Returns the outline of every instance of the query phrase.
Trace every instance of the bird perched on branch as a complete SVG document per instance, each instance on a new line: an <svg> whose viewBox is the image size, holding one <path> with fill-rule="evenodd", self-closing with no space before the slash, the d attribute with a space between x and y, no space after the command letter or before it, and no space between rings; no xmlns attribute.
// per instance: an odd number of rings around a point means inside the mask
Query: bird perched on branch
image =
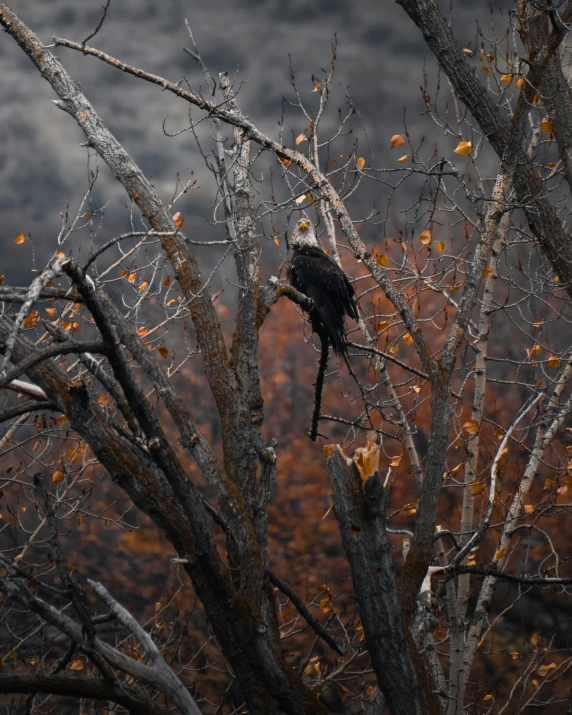
<svg viewBox="0 0 572 715"><path fill-rule="evenodd" d="M318 243L314 229L308 218L304 217L298 222L291 239L293 257L288 273L288 278L295 289L312 299L314 306L310 314L313 331L317 333L323 344L326 339L337 355L347 356L345 322L345 315L359 321L359 316L355 298L355 291L342 269L326 254Z"/></svg>
<svg viewBox="0 0 572 715"><path fill-rule="evenodd" d="M321 354L315 388L314 406L310 431L310 437L314 442L318 435L318 424L320 416L322 392L330 345L336 354L343 357L351 372L347 354L345 322L345 315L360 322L354 290L343 270L324 252L317 240L313 226L308 218L304 217L298 222L291 239L293 254L291 265L288 271L288 277L293 287L314 301L309 315L313 331L318 334L321 342Z"/></svg>

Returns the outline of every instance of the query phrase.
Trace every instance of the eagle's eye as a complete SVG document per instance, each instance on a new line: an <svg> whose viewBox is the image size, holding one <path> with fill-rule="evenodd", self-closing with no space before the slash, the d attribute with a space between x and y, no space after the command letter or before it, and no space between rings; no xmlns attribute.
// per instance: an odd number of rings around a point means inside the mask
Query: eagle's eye
<svg viewBox="0 0 572 715"><path fill-rule="evenodd" d="M309 225L308 221L303 220L298 222L298 229L304 231L309 229Z"/></svg>

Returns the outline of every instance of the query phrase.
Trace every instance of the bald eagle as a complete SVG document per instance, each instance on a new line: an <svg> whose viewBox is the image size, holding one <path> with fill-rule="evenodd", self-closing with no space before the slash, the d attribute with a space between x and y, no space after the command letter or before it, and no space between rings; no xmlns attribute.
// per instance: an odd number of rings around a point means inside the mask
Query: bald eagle
<svg viewBox="0 0 572 715"><path fill-rule="evenodd" d="M345 315L359 322L359 316L355 298L355 291L344 272L323 250L317 240L313 227L308 218L302 218L297 224L291 239L293 254L291 265L288 271L288 279L295 289L312 299L314 306L310 313L310 319L313 331L317 333L322 343L330 344L336 354L347 358Z"/></svg>

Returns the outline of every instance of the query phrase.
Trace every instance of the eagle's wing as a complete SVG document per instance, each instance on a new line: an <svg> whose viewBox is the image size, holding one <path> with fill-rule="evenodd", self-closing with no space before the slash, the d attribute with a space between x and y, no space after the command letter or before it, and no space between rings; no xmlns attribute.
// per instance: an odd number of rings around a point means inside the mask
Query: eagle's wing
<svg viewBox="0 0 572 715"><path fill-rule="evenodd" d="M355 293L353 287L340 267L319 248L306 247L295 252L289 274L293 286L310 297L314 302L315 308L337 352L343 352L345 348L344 314L359 321L359 316L355 299Z"/></svg>

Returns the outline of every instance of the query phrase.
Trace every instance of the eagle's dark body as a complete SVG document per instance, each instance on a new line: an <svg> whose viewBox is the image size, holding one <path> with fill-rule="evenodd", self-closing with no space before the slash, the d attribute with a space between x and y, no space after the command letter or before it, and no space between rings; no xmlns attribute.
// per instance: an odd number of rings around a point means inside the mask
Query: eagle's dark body
<svg viewBox="0 0 572 715"><path fill-rule="evenodd" d="M319 335L322 341L326 338L337 355L346 355L346 346L345 315L359 321L359 316L353 287L342 269L317 245L296 245L294 242L292 262L288 272L288 278L295 289L312 299L314 306L310 315L313 330Z"/></svg>

